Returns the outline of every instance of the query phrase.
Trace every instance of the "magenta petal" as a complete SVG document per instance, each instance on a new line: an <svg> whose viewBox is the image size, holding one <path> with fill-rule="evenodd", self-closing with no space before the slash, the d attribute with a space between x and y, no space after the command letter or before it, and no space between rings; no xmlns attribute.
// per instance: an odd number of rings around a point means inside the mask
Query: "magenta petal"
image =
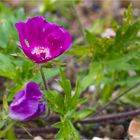
<svg viewBox="0 0 140 140"><path fill-rule="evenodd" d="M19 100L21 100L21 101L25 99L25 92L26 91L22 90L20 91L15 95L13 103L16 102L14 103L19 102L20 104Z"/></svg>
<svg viewBox="0 0 140 140"><path fill-rule="evenodd" d="M30 98L39 99L42 97L42 94L39 89L38 85L34 82L31 82L27 84L26 87L26 98Z"/></svg>
<svg viewBox="0 0 140 140"><path fill-rule="evenodd" d="M60 28L54 31L50 34L48 36L47 41L49 42L47 42L50 49L50 53L51 57L55 58L56 57L63 53L64 52L68 49L69 49L71 42L71 37L69 33L64 31L62 28Z"/></svg>
<svg viewBox="0 0 140 140"><path fill-rule="evenodd" d="M18 107L23 101L24 103L25 97L25 92L26 91L22 90L18 92L15 96L13 101L10 106L11 108L14 107Z"/></svg>
<svg viewBox="0 0 140 140"><path fill-rule="evenodd" d="M33 112L35 113L30 116L31 117L26 118L26 120L32 120L30 119L34 118L38 116L46 110L46 104L45 103L42 103L38 104L38 110L37 108L36 112Z"/></svg>
<svg viewBox="0 0 140 140"><path fill-rule="evenodd" d="M25 40L28 40L27 37L26 27L24 22L18 22L20 23L16 23L15 25L18 31L19 35L19 37L22 48L28 49L28 45L27 45Z"/></svg>
<svg viewBox="0 0 140 140"><path fill-rule="evenodd" d="M60 55L70 48L70 47L72 40L70 34L61 27L60 27L56 24L47 22L43 17L39 16L31 18L29 18L27 22L20 22L16 23L16 27L18 31L19 35L20 42L21 44L21 48L27 57L31 59L33 61L37 63L43 63L48 61Z"/></svg>
<svg viewBox="0 0 140 140"><path fill-rule="evenodd" d="M38 106L39 102L35 100L25 100L22 102L17 106L11 106L10 108L10 112L9 117L15 120L24 121L26 121L29 117L34 115L38 109Z"/></svg>
<svg viewBox="0 0 140 140"><path fill-rule="evenodd" d="M38 107L37 114L40 114L46 110L46 103L44 102L45 103L40 103Z"/></svg>

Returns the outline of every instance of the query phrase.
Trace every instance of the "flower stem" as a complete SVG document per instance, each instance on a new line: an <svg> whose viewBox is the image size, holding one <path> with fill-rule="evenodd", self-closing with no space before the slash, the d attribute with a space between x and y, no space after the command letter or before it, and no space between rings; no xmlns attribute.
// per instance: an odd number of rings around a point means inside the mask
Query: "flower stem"
<svg viewBox="0 0 140 140"><path fill-rule="evenodd" d="M79 24L81 32L83 36L83 37L85 40L86 42L86 39L83 25L82 24L78 11L77 12L75 2L76 1L72 0L72 4L73 10Z"/></svg>
<svg viewBox="0 0 140 140"><path fill-rule="evenodd" d="M45 78L44 71L43 73L43 69L44 68L40 67L40 71L42 79L44 85L44 89L47 90L48 90L47 82Z"/></svg>
<svg viewBox="0 0 140 140"><path fill-rule="evenodd" d="M44 89L47 90L48 90L48 87L46 79L43 71L43 67L41 65L40 67L40 71L42 79L44 85ZM48 119L50 116L50 110L47 106L46 113L45 115L42 115L42 117ZM43 95L43 98L46 102L47 105L47 101L45 97Z"/></svg>

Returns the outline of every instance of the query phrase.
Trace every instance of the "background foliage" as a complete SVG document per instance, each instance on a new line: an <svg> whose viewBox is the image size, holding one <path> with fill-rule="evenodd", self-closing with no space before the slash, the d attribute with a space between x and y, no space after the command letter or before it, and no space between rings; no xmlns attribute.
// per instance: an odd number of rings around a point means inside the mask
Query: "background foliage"
<svg viewBox="0 0 140 140"><path fill-rule="evenodd" d="M79 135L74 126L75 122L84 118L94 113L94 112L98 107L102 106L116 96L113 92L118 91L117 95L139 81L140 75L140 37L139 33L140 27L140 18L134 20L132 5L130 5L124 14L122 23L118 24L115 20L111 20L110 25L116 33L116 37L101 37L101 33L105 30L104 27L105 22L101 20L95 21L92 28L83 28L82 31L84 31L83 36L79 36L78 38L73 38L73 43L71 49L67 53L67 57L75 58L75 65L79 63L79 70L76 79L76 85L72 86L71 81L66 78L63 70L65 70L65 63L62 58L62 56L44 65L43 67L47 80L54 79L54 77L58 77L58 82L63 90L61 94L53 89L43 92L48 102L48 105L52 111L60 115L60 121L53 126L60 129L56 137L58 138L73 139L80 139ZM75 5L81 2L78 0L72 2L63 0L60 1L56 0L44 0L44 1L39 8L38 13L31 13L30 16L26 13L25 13L23 8L14 9L7 7L4 3L0 2L0 36L1 34L0 43L0 76L5 78L5 89L0 91L0 96L3 97L3 105L0 116L1 123L0 124L0 137L4 136L9 132L8 136L13 137L8 130L14 125L8 118L8 104L13 98L16 92L20 90L29 81L35 81L42 86L42 82L38 68L35 64L26 58L17 46L19 44L17 32L15 28L15 23L17 22L39 14L44 16L47 12L51 14L46 18L50 21L59 22L60 25L71 26L57 18L58 15L64 16L67 20L71 20L76 17L70 16L75 10ZM139 87L123 97L117 102L128 103L135 107L139 106L140 102ZM84 92L92 85L95 85L96 90L92 96L93 106L88 107L84 110L80 110L80 105L88 103L88 100L83 97ZM134 72L135 74L131 76L129 72ZM80 67L80 66L85 64L86 68ZM54 11L58 14L53 14Z"/></svg>

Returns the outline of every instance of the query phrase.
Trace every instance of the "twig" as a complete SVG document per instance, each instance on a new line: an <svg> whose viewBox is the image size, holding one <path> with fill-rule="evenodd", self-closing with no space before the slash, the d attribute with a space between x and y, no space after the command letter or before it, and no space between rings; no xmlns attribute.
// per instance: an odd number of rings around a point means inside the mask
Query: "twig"
<svg viewBox="0 0 140 140"><path fill-rule="evenodd" d="M121 94L115 98L113 99L102 107L103 108L98 109L94 114L95 117L98 113L99 114L111 104L115 102L120 98L126 94L133 89L139 86L140 84L140 82L137 83L131 87L129 88Z"/></svg>
<svg viewBox="0 0 140 140"><path fill-rule="evenodd" d="M129 118L131 118L140 114L140 109L137 109L137 110L126 112L114 114L109 115L105 115L91 118L79 121L81 124L85 124L96 123L102 123L113 122L117 121L121 119L122 121L122 119L125 120Z"/></svg>
<svg viewBox="0 0 140 140"><path fill-rule="evenodd" d="M96 117L90 118L83 120L77 122L83 124L99 123L105 123L114 122L122 120L126 120L130 118L134 117L140 114L140 109L137 109L137 110L126 112L114 114L109 115L105 115ZM43 133L57 133L58 131L58 129L50 127L51 128L47 128L43 127L44 128L28 128L27 131L32 134ZM15 132L19 134L23 134L27 133L24 129L20 128L16 128L15 131ZM50 119L57 122L59 120L59 116L57 115L55 116L54 116Z"/></svg>
<svg viewBox="0 0 140 140"><path fill-rule="evenodd" d="M47 127L43 127L41 128L26 128L26 130L25 132L25 128L15 128L15 132L19 134L31 133L29 134L32 135L30 134L44 133L57 133L58 131L58 129L50 127L46 128ZM53 124L59 121L60 121L60 117L57 115L52 115L47 121L48 124Z"/></svg>
<svg viewBox="0 0 140 140"><path fill-rule="evenodd" d="M32 134L36 134L45 133L57 133L58 131L58 129L54 128L47 128L43 127L41 128L28 128L27 131ZM17 134L23 134L27 133L24 129L20 128L16 128L15 131Z"/></svg>

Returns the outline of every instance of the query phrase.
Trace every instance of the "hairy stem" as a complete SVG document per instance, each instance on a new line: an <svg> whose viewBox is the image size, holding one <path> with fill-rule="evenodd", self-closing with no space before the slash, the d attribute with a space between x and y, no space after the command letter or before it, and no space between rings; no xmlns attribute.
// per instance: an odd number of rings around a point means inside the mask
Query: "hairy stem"
<svg viewBox="0 0 140 140"><path fill-rule="evenodd" d="M44 85L44 89L47 90L48 90L48 87L46 79L43 71L43 67L40 67L40 71L42 79ZM47 105L46 110L46 114L42 115L42 118L44 118L48 119L50 116L50 110ZM43 99L47 102L46 98L43 96Z"/></svg>
<svg viewBox="0 0 140 140"><path fill-rule="evenodd" d="M44 85L44 89L47 90L48 89L47 82L45 78L44 71L43 73L43 69L44 68L40 67L40 71L42 79Z"/></svg>

